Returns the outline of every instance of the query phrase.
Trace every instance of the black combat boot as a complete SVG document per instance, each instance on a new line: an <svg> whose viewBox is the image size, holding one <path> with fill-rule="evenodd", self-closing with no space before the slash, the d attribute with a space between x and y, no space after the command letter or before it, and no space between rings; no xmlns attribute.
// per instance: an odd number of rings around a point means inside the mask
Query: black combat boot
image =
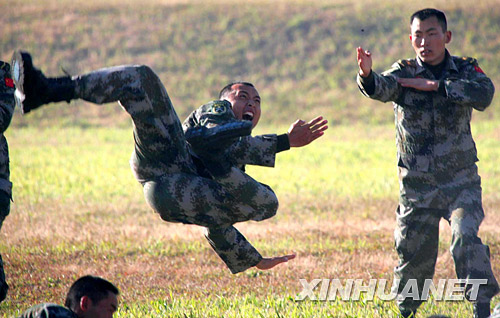
<svg viewBox="0 0 500 318"><path fill-rule="evenodd" d="M34 67L29 53L20 51L16 51L13 55L12 60L12 77L16 86L15 97L16 103L20 108L23 114L25 114L47 103L65 101L69 103L71 99L75 99L75 83L69 76L54 78L48 78L39 70Z"/></svg>
<svg viewBox="0 0 500 318"><path fill-rule="evenodd" d="M474 318L487 318L489 317L491 313L490 310L490 303L474 303L473 308L473 312Z"/></svg>

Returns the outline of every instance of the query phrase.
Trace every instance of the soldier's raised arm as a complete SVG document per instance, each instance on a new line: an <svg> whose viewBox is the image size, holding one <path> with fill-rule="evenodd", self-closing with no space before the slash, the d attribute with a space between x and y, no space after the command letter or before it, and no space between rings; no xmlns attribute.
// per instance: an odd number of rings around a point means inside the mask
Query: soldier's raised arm
<svg viewBox="0 0 500 318"><path fill-rule="evenodd" d="M358 47L357 50L357 58L359 70L358 74L363 77L367 77L370 75L372 67L372 63L371 52L367 50L365 52L362 47Z"/></svg>

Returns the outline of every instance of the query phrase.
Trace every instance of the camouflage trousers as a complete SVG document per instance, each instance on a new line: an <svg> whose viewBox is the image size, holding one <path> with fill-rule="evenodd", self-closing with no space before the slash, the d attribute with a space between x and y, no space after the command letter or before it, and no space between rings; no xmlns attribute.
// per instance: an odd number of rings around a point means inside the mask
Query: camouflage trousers
<svg viewBox="0 0 500 318"><path fill-rule="evenodd" d="M10 195L3 191L0 191L0 229L2 228L3 222L10 212ZM4 270L3 261L0 254L0 302L6 298L8 290L8 285L6 281L6 278Z"/></svg>
<svg viewBox="0 0 500 318"><path fill-rule="evenodd" d="M399 166L400 192L400 203L396 212L397 226L395 230L395 246L400 259L399 264L395 269L395 278L400 280L397 292L399 297L409 279L416 279L421 295L425 279L432 279L438 254L439 232L439 222L441 218L445 218L451 226L452 238L450 250L455 264L455 269L458 279L487 279L487 285L480 285L477 297L477 302L488 302L500 290L491 268L489 248L483 244L477 234L484 215L481 198L481 179L477 172L477 168L475 164L459 171L444 173L427 173L412 171ZM423 301L402 297L397 300L398 305L401 310L415 310ZM469 300L470 284L465 287L465 297Z"/></svg>
<svg viewBox="0 0 500 318"><path fill-rule="evenodd" d="M165 221L199 225L207 228L206 236L211 245L233 273L241 272L257 264L263 258L233 225L238 222L252 220L259 221L274 216L278 207L277 197L270 188L261 184L234 166L228 175L211 179L199 176L192 158L178 117L174 109L166 90L157 75L147 66L119 66L100 70L76 77L76 94L78 98L97 104L101 104L118 101L131 117L133 122L135 146L131 161L132 170L143 187L146 201Z"/></svg>

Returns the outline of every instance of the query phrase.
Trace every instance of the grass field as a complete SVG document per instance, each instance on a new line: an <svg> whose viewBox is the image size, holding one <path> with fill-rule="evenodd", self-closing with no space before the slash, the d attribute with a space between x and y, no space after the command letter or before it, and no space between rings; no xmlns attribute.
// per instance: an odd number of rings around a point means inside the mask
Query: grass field
<svg viewBox="0 0 500 318"><path fill-rule="evenodd" d="M299 279L390 279L398 258L393 247L394 214L398 193L392 105L368 101L359 94L353 80L356 71L354 48L361 44L372 49L382 70L399 58L412 56L406 33L407 16L422 6L437 6L448 11L455 35L450 48L454 54L475 56L499 88L499 1L477 1L474 10L461 1L426 1L408 4L404 1L368 1L361 4L348 1L252 1L234 6L227 1L122 1L16 0L0 3L0 59L8 60L14 49L24 48L34 52L35 62L52 74L60 74L60 65L73 74L113 64L140 63L151 65L165 82L181 117L213 96L228 80L244 78L256 83L263 98L263 121L256 133L283 133L298 116L308 119L322 113L332 124L326 136L309 146L279 154L275 169L250 167L248 173L272 187L281 200L278 215L270 220L235 225L266 257L296 252L297 258L270 271L251 270L232 276L205 241L201 227L165 223L145 204L141 187L134 179L127 164L133 145L130 121L118 105L94 106L82 102L54 105L23 117L17 112L6 135L10 145L14 203L0 233L0 248L11 289L7 300L0 305L0 317L14 317L30 306L42 302L64 303L64 295L73 280L84 274L100 275L115 283L121 290L119 317L396 317L394 302L375 301L294 301L302 289ZM474 113L473 130L479 153L486 216L479 235L490 248L495 273L500 276L500 164L500 103L498 97L485 113ZM472 311L468 303L429 301L419 311L419 318L439 314L456 318L471 317ZM453 262L448 249L451 235L447 222L442 222L436 278L455 278Z"/></svg>
<svg viewBox="0 0 500 318"><path fill-rule="evenodd" d="M396 256L392 246L393 214L397 197L397 182L394 161L393 128L389 126L357 127L332 127L324 138L307 148L293 150L279 155L276 169L252 168L250 174L274 188L281 199L281 209L275 218L259 223L238 224L238 227L265 256L296 252L298 257L287 264L266 272L252 270L232 276L204 241L200 227L164 223L143 201L140 185L135 182L127 163L132 144L130 128L68 128L48 129L22 128L9 131L13 181L16 186L12 212L3 226L1 251L12 288L8 300L0 306L5 317L12 317L31 304L47 301L61 303L70 282L80 275L90 273L103 276L115 282L122 290L121 305L118 317L252 317L258 316L269 317L390 317L395 309L392 303L378 300L365 302L295 302L294 298L302 290L298 279L331 278L383 278L390 279ZM481 161L487 216L480 235L491 248L495 272L499 273L500 235L496 225L500 220L498 171L493 159L500 155L499 129L485 122L475 125ZM436 274L437 278L454 278L452 259L447 251L450 239L449 227L442 222L441 250ZM466 317L468 308L464 303L428 302L421 311L425 314L447 313L450 317ZM359 135L353 136L351 130L357 131Z"/></svg>

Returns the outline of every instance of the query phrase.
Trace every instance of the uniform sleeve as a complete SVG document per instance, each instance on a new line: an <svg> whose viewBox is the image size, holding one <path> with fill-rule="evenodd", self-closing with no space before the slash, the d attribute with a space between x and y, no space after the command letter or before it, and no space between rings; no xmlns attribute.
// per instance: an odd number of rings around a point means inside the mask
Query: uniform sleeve
<svg viewBox="0 0 500 318"><path fill-rule="evenodd" d="M228 149L228 153L232 160L238 164L258 165L259 166L274 167L276 155L278 148L278 136L274 134L269 135L251 136L242 137Z"/></svg>
<svg viewBox="0 0 500 318"><path fill-rule="evenodd" d="M368 78L362 78L358 72L357 79L357 83L361 93L367 97L384 102L393 101L397 100L402 92L402 88L397 81L397 78L400 77L401 71L399 64L395 63L392 68L380 74L378 74L372 71Z"/></svg>
<svg viewBox="0 0 500 318"><path fill-rule="evenodd" d="M291 149L290 148L290 142L289 137L287 133L276 136L278 137L277 138L277 149L276 151L277 153Z"/></svg>
<svg viewBox="0 0 500 318"><path fill-rule="evenodd" d="M493 98L495 89L492 82L484 73L478 65L476 60L472 59L470 61L464 62L465 64L459 74L461 78L457 77L452 77L444 79L443 83L447 98L451 101L459 105L472 107L477 110L482 111L486 109L490 105Z"/></svg>
<svg viewBox="0 0 500 318"><path fill-rule="evenodd" d="M15 92L14 83L10 75L10 68L9 64L0 61L0 133L4 133L7 129L10 124L14 111L15 106L14 93Z"/></svg>

